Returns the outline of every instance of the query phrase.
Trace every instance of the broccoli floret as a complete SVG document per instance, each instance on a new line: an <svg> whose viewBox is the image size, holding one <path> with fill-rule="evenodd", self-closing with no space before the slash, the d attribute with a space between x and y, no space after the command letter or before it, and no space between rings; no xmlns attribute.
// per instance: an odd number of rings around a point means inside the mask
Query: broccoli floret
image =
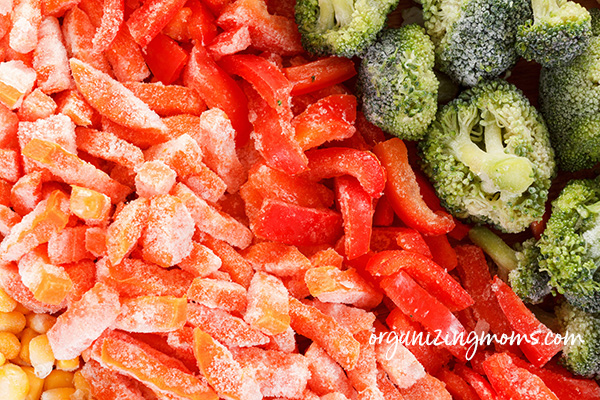
<svg viewBox="0 0 600 400"><path fill-rule="evenodd" d="M519 54L528 60L534 60L543 66L550 67L567 64L584 51L591 36L591 16L585 8L575 2L564 0L532 0L533 20L528 20L525 25L520 26L517 35L517 50Z"/></svg>
<svg viewBox="0 0 600 400"><path fill-rule="evenodd" d="M397 6L399 0L296 0L295 15L304 48L309 52L316 55L336 55L346 57L351 57L361 54L374 40L385 24L387 15Z"/></svg>
<svg viewBox="0 0 600 400"><path fill-rule="evenodd" d="M362 102L364 115L372 123L386 131L403 139L415 140L420 139L435 116L437 109L437 100L438 82L433 70L434 62L434 54L433 45L422 28L417 25L409 25L401 28L384 30L378 39L366 51L360 65L358 76L358 91Z"/></svg>
<svg viewBox="0 0 600 400"><path fill-rule="evenodd" d="M593 36L584 52L567 65L550 68L542 68L540 79L540 97L541 111L548 125L552 143L555 149L559 168L566 171L575 171L591 167L600 161L600 120L598 116L600 112L600 36ZM592 20L593 26L599 24L600 16L594 11Z"/></svg>
<svg viewBox="0 0 600 400"><path fill-rule="evenodd" d="M549 285L559 293L564 294L566 299L572 304L588 312L600 312L600 280L598 276L598 268L600 264L600 180L573 180L568 183L557 198L552 202L552 212L545 229L537 244L540 254L538 261L540 270L547 272L550 278Z"/></svg>
<svg viewBox="0 0 600 400"><path fill-rule="evenodd" d="M458 83L467 86L473 86L483 79L492 79L497 77L505 70L512 67L518 58L515 46L517 28L531 18L532 13L529 0L424 0L423 5L425 26L436 47L436 62L439 68Z"/></svg>
<svg viewBox="0 0 600 400"><path fill-rule="evenodd" d="M559 319L562 331L562 335L568 337L563 350L561 361L565 367L575 374L591 378L600 378L600 314L595 314L587 313L574 307L568 303L564 303L556 309L556 313Z"/></svg>
<svg viewBox="0 0 600 400"><path fill-rule="evenodd" d="M541 271L538 263L540 252L535 239L529 239L523 243L520 249L516 253L518 267L509 273L509 281L512 288L519 297L525 301L532 304L540 303L547 295L551 293L551 288L549 285L550 278L547 271Z"/></svg>
<svg viewBox="0 0 600 400"><path fill-rule="evenodd" d="M525 229L533 222L542 218L550 184L555 172L553 153L544 121L536 110L515 86L501 80L485 81L462 93L459 97L442 108L420 144L423 170L430 178L444 206L456 217L479 223L489 223L506 232L519 232Z"/></svg>

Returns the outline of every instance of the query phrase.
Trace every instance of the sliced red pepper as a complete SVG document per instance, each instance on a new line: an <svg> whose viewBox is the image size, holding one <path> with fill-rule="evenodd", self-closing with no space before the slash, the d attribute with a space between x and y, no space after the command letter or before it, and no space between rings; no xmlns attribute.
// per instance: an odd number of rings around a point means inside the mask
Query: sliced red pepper
<svg viewBox="0 0 600 400"><path fill-rule="evenodd" d="M482 364L488 379L498 394L508 399L521 400L558 400L558 398L544 383L539 377L524 369L516 366L509 355L505 353L497 353L487 358Z"/></svg>
<svg viewBox="0 0 600 400"><path fill-rule="evenodd" d="M424 240L431 251L432 258L435 262L448 271L453 270L457 265L457 256L455 251L450 244L446 235L437 235L435 236L425 236Z"/></svg>
<svg viewBox="0 0 600 400"><path fill-rule="evenodd" d="M333 147L327 148L311 150L305 153L309 162L307 171L303 173L303 176L314 181L341 176L347 174L356 177L363 188L371 197L376 198L380 197L385 186L385 172L376 157L371 152L356 150L351 148Z"/></svg>
<svg viewBox="0 0 600 400"><path fill-rule="evenodd" d="M134 40L141 48L145 48L152 40L168 23L173 17L185 4L186 0L147 0L131 14L126 22L129 31Z"/></svg>
<svg viewBox="0 0 600 400"><path fill-rule="evenodd" d="M317 147L322 144L334 140L342 140L351 137L357 129L353 126L356 119L356 109L357 105L356 96L342 94L340 95L333 95L320 99L314 103L309 105L304 112L294 118L292 122L295 129L295 136L301 147L305 150L310 148Z"/></svg>
<svg viewBox="0 0 600 400"><path fill-rule="evenodd" d="M458 262L456 269L461 280L462 285L467 292L471 295L475 302L472 308L477 319L485 321L489 324L491 332L501 337L503 335L510 336L512 332L509 322L504 315L496 298L490 294L490 288L492 280L488 265L483 252L479 247L471 245L463 245L455 248ZM504 343L495 340L494 344L499 351L503 351L508 350L512 352L520 353L518 346L516 344Z"/></svg>
<svg viewBox="0 0 600 400"><path fill-rule="evenodd" d="M215 18L204 2L196 0L188 0L185 4L193 12L187 22L187 29L191 39L205 46L210 45L217 35L217 28Z"/></svg>
<svg viewBox="0 0 600 400"><path fill-rule="evenodd" d="M481 400L477 393L474 390L462 377L451 371L447 368L442 368L435 376L443 382L444 382L446 386L446 390L448 390L455 400Z"/></svg>
<svg viewBox="0 0 600 400"><path fill-rule="evenodd" d="M198 92L209 108L219 108L225 112L231 121L232 125L236 131L236 145L241 146L246 143L252 130L252 126L248 119L248 104L247 99L244 93L234 80L216 64L205 48L200 45L196 44L192 50L189 61L184 73L184 80L185 84Z"/></svg>
<svg viewBox="0 0 600 400"><path fill-rule="evenodd" d="M373 200L354 177L348 176L343 176L335 178L335 187L337 202L344 221L345 256L349 259L353 259L363 255L369 251L372 228L373 206Z"/></svg>
<svg viewBox="0 0 600 400"><path fill-rule="evenodd" d="M377 201L373 221L373 226L387 227L392 225L394 220L394 212L389 202L385 196L381 196Z"/></svg>
<svg viewBox="0 0 600 400"><path fill-rule="evenodd" d="M225 56L219 61L219 65L227 72L232 75L238 75L252 85L252 86L266 102L270 107L276 110L278 114L291 117L291 93L292 85L282 72L274 65L263 57L249 54L234 55Z"/></svg>
<svg viewBox="0 0 600 400"><path fill-rule="evenodd" d="M457 363L454 367L453 371L465 380L477 394L481 400L496 400L497 397L489 382L482 376L468 367L462 364Z"/></svg>
<svg viewBox="0 0 600 400"><path fill-rule="evenodd" d="M401 249L397 242L398 235L400 234L401 230L407 228L399 227L374 227L371 242L371 247L372 251L377 252L381 252L387 250L397 250Z"/></svg>
<svg viewBox="0 0 600 400"><path fill-rule="evenodd" d="M453 312L467 308L473 304L473 300L469 294L462 288L460 284L443 269L429 258L421 254L403 250L392 251L394 255L388 258L389 252L385 252L386 255L382 264L377 258L371 258L366 268L374 276L389 276L396 273L401 270L405 271L430 293L434 296L449 309Z"/></svg>
<svg viewBox="0 0 600 400"><path fill-rule="evenodd" d="M417 231L413 229L409 228L398 227L397 229L396 242L401 249L420 254L428 258L432 258L432 253L430 249L423 236Z"/></svg>
<svg viewBox="0 0 600 400"><path fill-rule="evenodd" d="M342 219L340 214L332 210L303 207L273 199L265 199L260 210L251 224L251 228L256 235L270 240L292 245L305 245L332 244L343 234Z"/></svg>
<svg viewBox="0 0 600 400"><path fill-rule="evenodd" d="M380 285L387 295L401 311L415 321L419 322L432 336L432 340L436 338L438 343L449 350L453 355L461 360L466 360L467 354L467 346L460 343L466 343L468 335L467 331L449 309L415 282L406 272L401 270L394 274L381 280Z"/></svg>
<svg viewBox="0 0 600 400"><path fill-rule="evenodd" d="M315 91L341 83L355 76L357 72L354 63L350 59L339 57L328 57L301 65L285 68L284 72L293 85L292 95L299 95Z"/></svg>
<svg viewBox="0 0 600 400"><path fill-rule="evenodd" d="M103 11L100 25L96 31L93 40L93 48L96 53L101 53L108 49L115 38L124 20L124 0L108 0L103 2Z"/></svg>
<svg viewBox="0 0 600 400"><path fill-rule="evenodd" d="M251 40L248 28L245 26L227 31L224 32L215 37L208 47L215 60L219 60L223 56L237 53L246 49L251 45Z"/></svg>
<svg viewBox="0 0 600 400"><path fill-rule="evenodd" d="M408 161L408 153L403 141L396 137L385 142L380 143L373 148L373 152L377 155L387 173L387 180L385 192L395 212L406 225L417 230L426 235L437 235L446 233L452 230L455 225L451 216L445 213L432 211L425 203L422 196L413 171Z"/></svg>
<svg viewBox="0 0 600 400"><path fill-rule="evenodd" d="M296 175L306 169L308 162L307 158L298 144L293 137L293 130L289 118L283 115L278 114L277 110L271 107L249 84L242 85L247 97L250 111L253 115L252 123L254 128L252 135L254 139L256 148L263 157L268 165L273 168L287 173L291 175Z"/></svg>
<svg viewBox="0 0 600 400"><path fill-rule="evenodd" d="M162 82L165 86L174 82L179 76L188 59L188 53L181 47L174 40L167 36L159 33L147 46L144 56L147 65L153 74L155 78Z"/></svg>
<svg viewBox="0 0 600 400"><path fill-rule="evenodd" d="M492 289L498 301L503 312L514 331L526 339L521 342L519 346L529 361L535 366L540 367L545 364L562 349L563 345L561 338L540 322L508 285L496 276L493 281Z"/></svg>

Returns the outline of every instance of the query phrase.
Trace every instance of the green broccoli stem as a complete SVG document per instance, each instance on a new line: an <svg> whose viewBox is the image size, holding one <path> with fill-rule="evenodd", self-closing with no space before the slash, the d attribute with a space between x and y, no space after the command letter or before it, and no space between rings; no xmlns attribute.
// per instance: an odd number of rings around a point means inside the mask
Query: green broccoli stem
<svg viewBox="0 0 600 400"><path fill-rule="evenodd" d="M518 264L517 258L514 250L504 242L501 238L485 227L474 227L469 230L469 238L473 243L481 248L494 262L498 267L498 276L507 282L509 272L517 268Z"/></svg>
<svg viewBox="0 0 600 400"><path fill-rule="evenodd" d="M482 180L482 190L491 194L498 192L511 195L521 195L533 182L533 169L531 163L527 158L505 153L502 137L502 129L496 122L492 114L488 112L484 120L480 122L484 129L484 135L485 151L471 140L471 129L467 124L461 123L461 129L456 138L457 144L455 151L457 158Z"/></svg>
<svg viewBox="0 0 600 400"><path fill-rule="evenodd" d="M539 20L547 17L553 13L557 12L560 8L557 0L532 0L532 7L534 18L534 23Z"/></svg>
<svg viewBox="0 0 600 400"><path fill-rule="evenodd" d="M336 25L341 26L345 26L351 23L354 10L354 0L319 0L319 18L317 24L317 29L321 31L326 31L335 27Z"/></svg>

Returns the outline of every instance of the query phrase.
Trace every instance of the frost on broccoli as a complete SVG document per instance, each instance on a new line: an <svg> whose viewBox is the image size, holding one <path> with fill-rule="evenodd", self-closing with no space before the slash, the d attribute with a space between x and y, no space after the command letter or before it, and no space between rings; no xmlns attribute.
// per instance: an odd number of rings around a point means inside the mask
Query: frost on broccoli
<svg viewBox="0 0 600 400"><path fill-rule="evenodd" d="M335 55L349 57L361 54L374 40L385 24L387 15L397 6L399 0L296 0L295 15L304 48L310 53L317 55Z"/></svg>
<svg viewBox="0 0 600 400"><path fill-rule="evenodd" d="M553 153L545 124L538 112L515 86L500 80L483 82L464 92L440 111L420 144L424 172L429 176L443 204L454 216L478 223L489 223L506 232L521 232L533 222L542 218L550 184L555 172Z"/></svg>
<svg viewBox="0 0 600 400"><path fill-rule="evenodd" d="M595 32L584 52L567 65L542 69L540 79L540 97L541 111L547 123L551 136L551 140L556 152L557 160L560 169L568 171L575 171L592 167L600 161L600 38L600 29L594 27L600 24L598 12L592 10L592 31Z"/></svg>
<svg viewBox="0 0 600 400"><path fill-rule="evenodd" d="M587 313L574 307L568 303L564 303L555 310L562 330L561 334L569 338L563 349L563 353L561 361L570 371L578 375L591 378L600 378L600 314L593 314Z"/></svg>
<svg viewBox="0 0 600 400"><path fill-rule="evenodd" d="M433 45L422 28L416 25L409 25L401 28L384 30L375 43L368 48L364 55L359 69L358 88L363 107L363 111L367 119L387 132L403 139L415 140L421 138L434 118L437 110L438 82L433 70L434 62Z"/></svg>
<svg viewBox="0 0 600 400"><path fill-rule="evenodd" d="M427 32L431 37L436 47L436 62L439 68L458 83L467 86L473 86L483 79L492 79L497 77L507 69L512 67L519 57L515 47L517 28L530 19L532 14L529 0L423 0L424 19Z"/></svg>
<svg viewBox="0 0 600 400"><path fill-rule="evenodd" d="M544 66L550 67L567 64L584 51L591 36L591 17L588 11L580 5L572 1L562 0L532 0L533 20L528 20L526 24L520 26L517 35L517 52L528 60L534 60Z"/></svg>
<svg viewBox="0 0 600 400"><path fill-rule="evenodd" d="M547 295L551 293L551 287L548 285L550 278L547 271L541 271L538 262L540 253L538 248L535 244L535 239L529 239L523 243L516 253L517 263L518 267L511 271L509 275L509 281L512 288L519 297L525 301L532 304L540 303Z"/></svg>

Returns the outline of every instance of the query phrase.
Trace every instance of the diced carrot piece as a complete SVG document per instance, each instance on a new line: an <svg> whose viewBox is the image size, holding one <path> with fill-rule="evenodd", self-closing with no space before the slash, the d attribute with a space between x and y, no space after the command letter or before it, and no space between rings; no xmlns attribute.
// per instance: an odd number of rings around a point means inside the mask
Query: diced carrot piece
<svg viewBox="0 0 600 400"><path fill-rule="evenodd" d="M151 198L148 210L147 223L142 238L142 256L146 261L155 263L165 268L177 264L190 254L192 247L192 238L194 231L194 221L184 204L179 198L169 195L159 195Z"/></svg>
<svg viewBox="0 0 600 400"><path fill-rule="evenodd" d="M5 148L14 148L18 147L18 141L17 136L19 121L18 115L8 109L3 103L2 98L1 100L2 95L0 93L0 147ZM0 88L0 92L2 91Z"/></svg>
<svg viewBox="0 0 600 400"><path fill-rule="evenodd" d="M75 155L69 152L59 145L45 140L36 139L32 139L22 150L23 155L31 159L40 163L54 174L62 179L67 183L95 189L109 196L115 202L122 201L131 191L131 189L111 179L106 173L81 159Z"/></svg>
<svg viewBox="0 0 600 400"><path fill-rule="evenodd" d="M187 293L187 298L192 301L210 308L217 308L232 312L242 313L246 308L247 299L246 298L246 289L237 283L212 279L200 278L195 278Z"/></svg>
<svg viewBox="0 0 600 400"><path fill-rule="evenodd" d="M11 206L11 199L10 199L12 187L13 185L6 181L2 179L0 179L0 204L9 207Z"/></svg>
<svg viewBox="0 0 600 400"><path fill-rule="evenodd" d="M246 374L240 365L233 357L229 350L210 335L199 328L195 328L193 332L194 340L194 354L197 360L199 368L209 383L221 397L234 399L245 400L258 399L262 398L257 382L252 378Z"/></svg>
<svg viewBox="0 0 600 400"><path fill-rule="evenodd" d="M19 273L23 283L33 294L35 299L41 302L53 305L57 305L61 304L68 294L72 287L72 282L68 275L62 267L53 264L49 259L45 249L40 247L24 255L19 261Z"/></svg>
<svg viewBox="0 0 600 400"><path fill-rule="evenodd" d="M97 270L98 280L108 285L113 287L123 295L130 297L149 295L184 297L193 279L192 275L185 271L174 269L167 270L156 265L147 263L141 260L133 259L124 259L121 263L114 266L109 263L106 259L100 259L97 264Z"/></svg>
<svg viewBox="0 0 600 400"><path fill-rule="evenodd" d="M18 214L23 215L30 213L42 199L42 184L44 178L42 172L33 172L33 173L21 176L21 177L12 187L10 195L10 202L12 207Z"/></svg>
<svg viewBox="0 0 600 400"><path fill-rule="evenodd" d="M12 27L9 34L9 44L12 49L19 53L25 54L34 50L38 41L38 30L42 19L41 10L41 0L16 0L12 12Z"/></svg>
<svg viewBox="0 0 600 400"><path fill-rule="evenodd" d="M185 0L152 0L146 2L132 13L126 22L128 29L136 43L140 45L141 48L145 48L152 40L162 30L181 7L185 4Z"/></svg>
<svg viewBox="0 0 600 400"><path fill-rule="evenodd" d="M135 129L126 128L106 118L101 119L102 130L110 132L123 139L137 146L142 149L146 149L153 145L160 143L166 142L172 138L168 132L161 132L153 130Z"/></svg>
<svg viewBox="0 0 600 400"><path fill-rule="evenodd" d="M103 367L97 362L93 360L88 360L81 369L82 374L90 386L91 394L98 399L119 399L121 396L130 400L144 400L145 398L137 380L119 373L111 369Z"/></svg>
<svg viewBox="0 0 600 400"><path fill-rule="evenodd" d="M0 178L10 182L16 182L19 178L21 174L20 162L19 155L18 151L13 150L9 149L0 149Z"/></svg>
<svg viewBox="0 0 600 400"><path fill-rule="evenodd" d="M102 19L101 17L100 25L96 31L92 43L94 52L101 53L108 49L115 38L124 20L124 4L123 0L109 0L103 2Z"/></svg>
<svg viewBox="0 0 600 400"><path fill-rule="evenodd" d="M61 231L67 225L69 217L67 196L61 190L56 190L45 200L40 201L32 212L24 216L21 222L13 226L10 232L0 244L0 259L6 261L16 261L39 245L48 242L53 233Z"/></svg>
<svg viewBox="0 0 600 400"><path fill-rule="evenodd" d="M125 82L125 87L132 91L134 95L143 101L154 111L161 116L172 116L180 114L186 114L199 115L206 109L206 105L195 91L184 86L174 85L164 85L160 83Z"/></svg>
<svg viewBox="0 0 600 400"><path fill-rule="evenodd" d="M141 49L131 36L127 29L120 29L110 47L105 53L106 57L109 62L116 77L121 82L127 82L129 81L140 82L150 76L150 71L147 66Z"/></svg>
<svg viewBox="0 0 600 400"><path fill-rule="evenodd" d="M77 262L86 259L92 259L93 255L89 253L85 246L85 239L87 227L83 226L78 226L74 227L67 227L60 232L54 233L51 237L48 243L48 255L52 263L56 265Z"/></svg>
<svg viewBox="0 0 600 400"><path fill-rule="evenodd" d="M63 20L62 28L67 50L69 56L76 58L107 74L112 74L111 68L104 54L95 52L93 48L93 40L95 33L95 26L86 12L77 6L75 6L68 11ZM103 6L98 4L100 8Z"/></svg>
<svg viewBox="0 0 600 400"><path fill-rule="evenodd" d="M372 329L375 319L375 315L360 308L345 305L337 303L325 303L318 300L311 300L304 303L314 306L322 312L334 318L336 321L353 335L363 331Z"/></svg>
<svg viewBox="0 0 600 400"><path fill-rule="evenodd" d="M13 111L20 106L25 95L33 89L33 85L36 79L36 72L20 61L8 61L0 63L0 102Z"/></svg>
<svg viewBox="0 0 600 400"><path fill-rule="evenodd" d="M332 392L339 392L345 395L346 397L351 398L353 392L352 387L344 371L323 349L313 342L309 347L305 353L308 362L311 375L308 381L308 387L319 396L322 396Z"/></svg>
<svg viewBox="0 0 600 400"><path fill-rule="evenodd" d="M249 30L247 26L241 26L241 27L226 31L218 35L207 48L215 60L219 60L222 56L238 53L248 48L252 44Z"/></svg>
<svg viewBox="0 0 600 400"><path fill-rule="evenodd" d="M103 339L101 343L101 364L129 376L133 377L160 394L195 400L218 400L217 396L204 381L188 372L173 367L160 355L161 353L132 338L126 339L116 335L112 335Z"/></svg>
<svg viewBox="0 0 600 400"><path fill-rule="evenodd" d="M281 243L264 241L253 245L246 250L244 254L245 258L252 263L253 267L257 270L264 271L280 277L297 275L297 273L304 272L311 268L310 260L305 256L294 246L286 245Z"/></svg>
<svg viewBox="0 0 600 400"><path fill-rule="evenodd" d="M185 134L163 143L155 145L146 150L144 154L146 160L158 160L162 161L169 166L180 176L184 176L194 174L200 172L198 165L202 159L202 153L196 141L188 134Z"/></svg>
<svg viewBox="0 0 600 400"><path fill-rule="evenodd" d="M355 334L354 337L360 345L360 350L358 359L355 368L346 372L350 382L360 395L365 396L366 399L380 400L384 399L383 395L378 388L377 381L377 363L374 344L371 340L372 330L368 329Z"/></svg>
<svg viewBox="0 0 600 400"><path fill-rule="evenodd" d="M269 338L258 330L251 327L243 320L230 314L223 310L210 308L197 304L190 303L188 306L188 324L201 329L209 334L220 342L229 347L233 346L238 347L250 347L259 345L263 345L269 342Z"/></svg>
<svg viewBox="0 0 600 400"><path fill-rule="evenodd" d="M94 261L87 259L71 264L66 264L62 266L65 270L73 284L72 288L67 297L67 303L69 305L80 300L83 295L95 285L96 281L96 267Z"/></svg>
<svg viewBox="0 0 600 400"><path fill-rule="evenodd" d="M135 183L136 187L136 191L140 197L151 197L155 195L163 195L169 193L176 181L176 172L174 171L161 161L145 161L140 167L136 169Z"/></svg>
<svg viewBox="0 0 600 400"><path fill-rule="evenodd" d="M0 204L0 235L4 236L8 235L13 226L14 226L21 221L21 216L10 208L4 205Z"/></svg>
<svg viewBox="0 0 600 400"><path fill-rule="evenodd" d="M211 170L202 162L197 162L197 169L198 171L192 174L181 177L181 181L197 195L208 202L217 203L219 200L225 193L227 186L223 180L215 173Z"/></svg>
<svg viewBox="0 0 600 400"><path fill-rule="evenodd" d="M76 6L79 2L79 0L41 0L41 11L44 16L62 17L65 12Z"/></svg>
<svg viewBox="0 0 600 400"><path fill-rule="evenodd" d="M190 371L199 372L199 370L196 359L193 353L193 328L189 326L184 326L183 328L166 333L166 338L163 336L158 338L165 338L168 348L163 348L163 346L158 349L171 356L180 359ZM158 337L152 337L152 342L148 344L156 346Z"/></svg>
<svg viewBox="0 0 600 400"><path fill-rule="evenodd" d="M47 95L38 88L35 89L35 90L25 97L18 112L19 118L24 121L34 121L38 119L46 118L53 114L57 109L57 104L51 97Z"/></svg>
<svg viewBox="0 0 600 400"><path fill-rule="evenodd" d="M221 259L209 248L193 240L192 249L189 255L181 261L178 265L181 269L190 273L196 277L203 278L207 277L221 268L222 263Z"/></svg>
<svg viewBox="0 0 600 400"><path fill-rule="evenodd" d="M217 21L218 25L224 29L229 30L243 26L247 26L250 32L253 47L259 50L266 51L273 51L283 55L293 55L303 51L297 27L293 20L281 16L269 14L266 3L262 0L243 0L234 2L226 6L222 11Z"/></svg>
<svg viewBox="0 0 600 400"><path fill-rule="evenodd" d="M84 294L80 300L71 304L67 310L57 318L56 324L46 333L55 357L59 360L67 360L77 357L113 323L119 314L120 306L118 293L108 286L98 282L94 287Z"/></svg>
<svg viewBox="0 0 600 400"><path fill-rule="evenodd" d="M110 198L102 193L89 189L74 185L72 185L70 200L70 209L72 213L83 220L88 224L93 225L103 225L107 222L110 215L111 207L111 203Z"/></svg>
<svg viewBox="0 0 600 400"><path fill-rule="evenodd" d="M281 352L274 350L265 350L257 348L241 348L233 350L233 355L243 368L255 371L255 377L263 396L268 397L302 398L303 392L306 390L307 382L311 374L309 368L309 362L306 357L299 354L292 354Z"/></svg>
<svg viewBox="0 0 600 400"><path fill-rule="evenodd" d="M68 61L67 52L63 43L63 39L59 21L54 17L45 17L42 21L39 27L38 42L34 51L33 62L33 66L37 73L37 85L44 93L49 94L59 92L73 87L73 81L70 73Z"/></svg>
<svg viewBox="0 0 600 400"><path fill-rule="evenodd" d="M180 198L188 209L198 229L211 235L216 239L225 241L233 246L244 248L248 246L252 239L252 234L246 227L231 217L219 211L197 196L187 187L179 182L172 191L172 194Z"/></svg>
<svg viewBox="0 0 600 400"><path fill-rule="evenodd" d="M141 150L134 145L118 137L111 132L95 130L81 127L76 129L76 142L78 148L94 156L102 158L122 165L128 168L134 169L139 166L144 162L144 156Z"/></svg>
<svg viewBox="0 0 600 400"><path fill-rule="evenodd" d="M204 1L192 0L188 0L185 5L190 8L191 12L190 18L187 24L187 29L191 40L204 46L206 46L213 41L217 33L217 27L215 24L215 19L210 11L206 6Z"/></svg>
<svg viewBox="0 0 600 400"><path fill-rule="evenodd" d="M96 257L101 257L107 255L106 239L107 229L100 227L90 227L86 230L85 243L86 249L93 255Z"/></svg>
<svg viewBox="0 0 600 400"><path fill-rule="evenodd" d="M275 335L284 333L290 326L289 305L288 294L287 290L281 281L275 277L262 272L258 272L254 274L248 290L248 307L244 316L245 321L249 323L252 327L260 330L264 333L270 335Z"/></svg>
<svg viewBox="0 0 600 400"><path fill-rule="evenodd" d="M31 291L23 283L19 274L17 265L14 263L6 263L0 269L0 287L13 299L26 308L36 313L55 313L64 308L64 304L58 305L53 305L41 302L36 299Z"/></svg>
<svg viewBox="0 0 600 400"><path fill-rule="evenodd" d="M112 224L108 227L106 241L107 251L109 260L112 265L117 265L133 250L141 236L146 224L148 217L150 202L144 198L138 198L125 205L122 210L118 213Z"/></svg>
<svg viewBox="0 0 600 400"><path fill-rule="evenodd" d="M186 319L186 312L187 302L185 298L178 298L170 296L143 296L139 297L127 298L122 299L121 311L114 323L115 328L130 332L170 332L181 328L185 325Z"/></svg>
<svg viewBox="0 0 600 400"><path fill-rule="evenodd" d="M88 126L96 124L99 119L97 112L88 104L80 93L76 90L67 90L57 95L55 99L57 106L57 112L67 115L77 126Z"/></svg>
<svg viewBox="0 0 600 400"><path fill-rule="evenodd" d="M375 346L376 359L381 367L387 374L391 381L399 388L409 388L426 375L425 369L411 352L399 341L386 340L381 341L376 341ZM378 334L390 334L388 332L378 329Z"/></svg>
<svg viewBox="0 0 600 400"><path fill-rule="evenodd" d="M346 370L350 370L354 368L358 362L360 346L359 342L354 339L350 333L336 322L334 319L324 314L316 308L302 303L294 298L290 298L290 307L291 327L298 333L311 339L319 345L335 360Z"/></svg>
<svg viewBox="0 0 600 400"><path fill-rule="evenodd" d="M145 48L144 58L147 65L154 77L154 81L159 81L166 85L170 85L178 79L188 59L188 52L174 40L163 34L159 33L149 42Z"/></svg>
<svg viewBox="0 0 600 400"><path fill-rule="evenodd" d="M440 381L436 378L428 374L413 385L411 387L399 390L404 400L419 400L423 399L440 400L451 400L453 399L450 393L446 389L444 383Z"/></svg>
<svg viewBox="0 0 600 400"><path fill-rule="evenodd" d="M83 95L88 103L102 115L126 127L134 129L141 129L162 131L166 129L160 117L123 85L106 74L77 59L71 59L71 69L78 89Z"/></svg>
<svg viewBox="0 0 600 400"><path fill-rule="evenodd" d="M212 238L208 238L202 243L205 245L211 250L222 260L221 270L228 273L234 282L238 283L246 288L249 287L254 272L251 264L232 247L230 245L223 241Z"/></svg>

